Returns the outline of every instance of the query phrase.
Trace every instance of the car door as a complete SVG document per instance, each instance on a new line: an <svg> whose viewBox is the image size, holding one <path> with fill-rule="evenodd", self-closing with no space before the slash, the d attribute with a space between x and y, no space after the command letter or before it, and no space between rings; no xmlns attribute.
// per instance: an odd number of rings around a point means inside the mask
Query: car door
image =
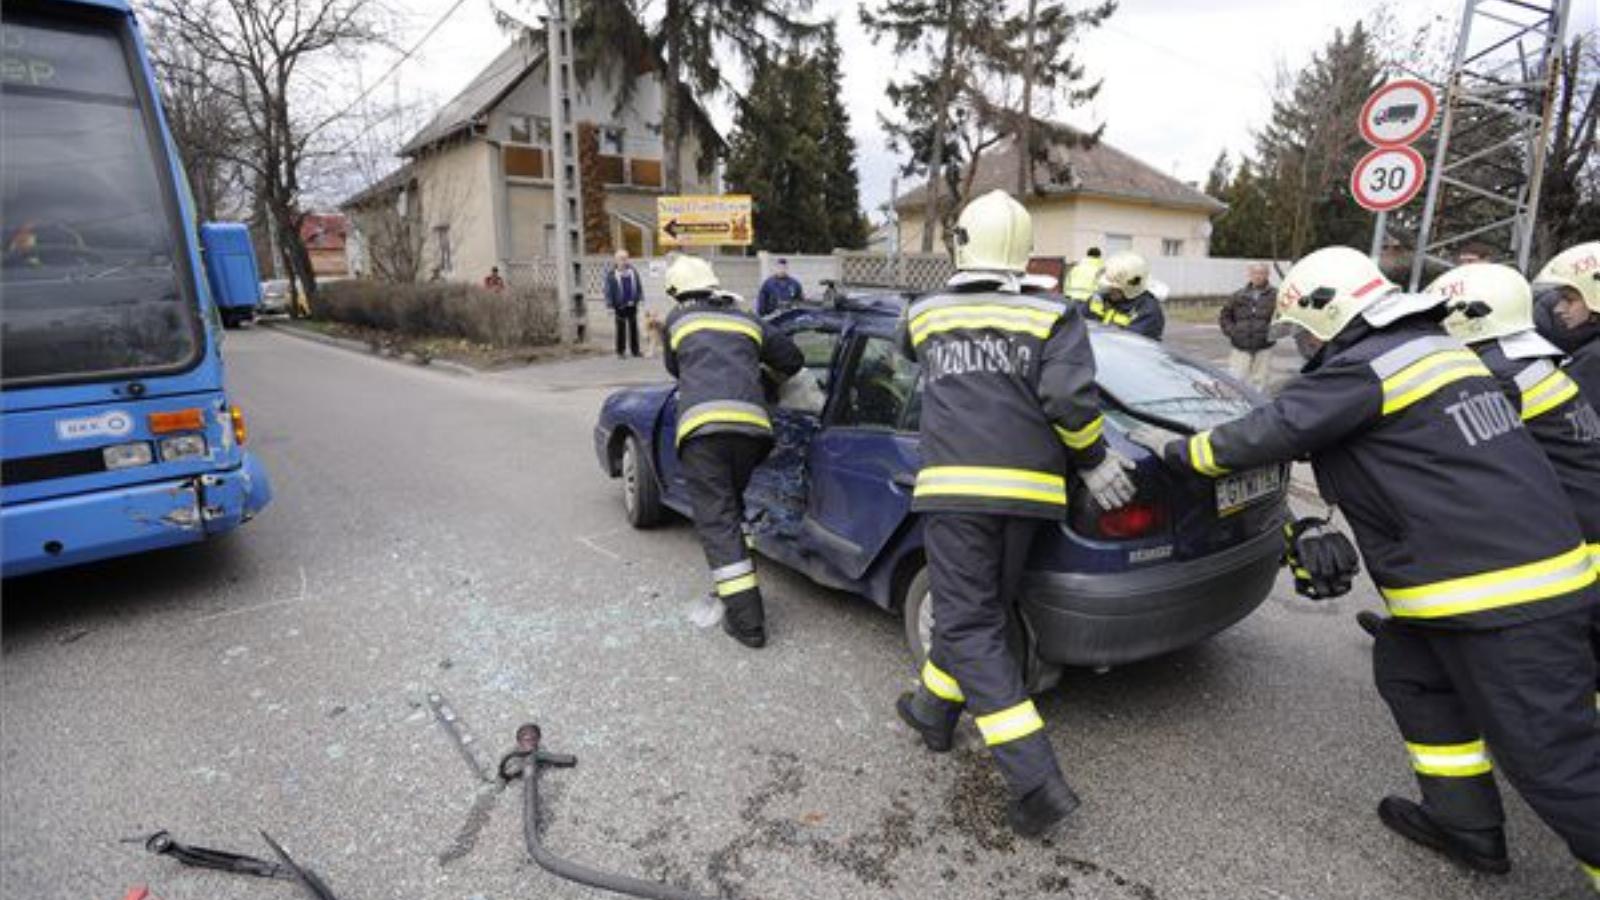
<svg viewBox="0 0 1600 900"><path fill-rule="evenodd" d="M775 445L767 460L755 471L746 493L746 516L754 536L763 551L790 562L796 557L795 541L799 538L808 496L807 453L827 405L840 338L838 323L806 317L786 321L786 331L802 352L804 368L781 385L772 411Z"/></svg>
<svg viewBox="0 0 1600 900"><path fill-rule="evenodd" d="M919 467L917 421L920 406L920 370L917 363L904 357L890 338L858 332L848 339L842 355L841 382L820 432L811 440L808 455L810 490L804 523L806 539L849 579L860 579L907 519L916 471Z"/></svg>

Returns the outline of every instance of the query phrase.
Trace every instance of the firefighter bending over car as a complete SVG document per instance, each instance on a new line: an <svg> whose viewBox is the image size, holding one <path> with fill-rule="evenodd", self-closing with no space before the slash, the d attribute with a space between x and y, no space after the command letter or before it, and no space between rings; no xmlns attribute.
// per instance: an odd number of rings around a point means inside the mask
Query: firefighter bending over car
<svg viewBox="0 0 1600 900"><path fill-rule="evenodd" d="M763 601L743 531L743 495L753 472L773 447L772 427L763 386L763 367L785 379L801 370L803 355L789 337L736 306L734 296L719 291L719 282L709 262L684 254L671 263L665 275L666 293L680 304L666 317L664 359L667 371L678 379L677 449L698 533L711 571L714 592L723 606L723 631L750 648L764 647L767 638Z"/></svg>
<svg viewBox="0 0 1600 900"><path fill-rule="evenodd" d="M1270 404L1234 421L1166 445L1167 460L1208 476L1310 456L1322 494L1343 510L1391 618L1375 630L1374 678L1398 725L1421 790L1421 803L1390 795L1378 804L1379 819L1399 835L1479 871L1503 874L1510 866L1494 769L1498 767L1540 817L1563 838L1600 891L1600 729L1593 694L1597 663L1589 642L1600 594L1584 533L1555 472L1489 367L1439 325L1448 310L1440 296L1402 294L1367 257L1350 248L1332 247L1314 252L1293 266L1280 291L1277 317L1305 328L1319 345L1302 373Z"/></svg>
<svg viewBox="0 0 1600 900"><path fill-rule="evenodd" d="M933 752L948 751L963 708L971 713L1010 789L1009 822L1022 835L1039 836L1063 821L1080 803L1063 776L1039 715L1025 688L1021 664L1008 647L1007 632L1029 548L1039 526L1066 518L1069 466L1079 472L1087 490L1104 509L1120 508L1135 497L1135 487L1125 472L1134 465L1105 444L1094 379L1095 366L1085 326L1076 307L1058 294L1034 290L1025 274L1032 245L1031 220L1023 205L998 190L976 199L961 212L955 233L957 273L942 291L912 302L902 325L902 350L923 364L922 466L914 486L912 508L922 515L935 627L918 689L899 698L898 713Z"/></svg>
<svg viewBox="0 0 1600 900"><path fill-rule="evenodd" d="M1149 265L1143 257L1130 251L1115 253L1107 260L1099 277L1099 291L1090 298L1086 307L1089 316L1104 324L1127 330L1155 340L1162 340L1165 324L1164 314L1157 298L1149 289Z"/></svg>

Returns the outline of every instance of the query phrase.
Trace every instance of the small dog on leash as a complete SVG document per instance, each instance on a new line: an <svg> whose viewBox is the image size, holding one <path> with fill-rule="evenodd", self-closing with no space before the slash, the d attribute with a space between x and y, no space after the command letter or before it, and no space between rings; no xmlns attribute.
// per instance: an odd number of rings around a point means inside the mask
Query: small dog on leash
<svg viewBox="0 0 1600 900"><path fill-rule="evenodd" d="M644 355L654 357L660 354L664 345L665 337L665 327L663 318L653 311L645 311L643 329L645 338Z"/></svg>

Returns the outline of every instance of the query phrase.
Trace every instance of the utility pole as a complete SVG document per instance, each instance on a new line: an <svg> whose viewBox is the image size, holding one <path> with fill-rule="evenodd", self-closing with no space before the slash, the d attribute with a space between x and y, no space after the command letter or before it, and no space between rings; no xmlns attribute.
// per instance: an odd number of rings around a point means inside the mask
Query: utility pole
<svg viewBox="0 0 1600 900"><path fill-rule="evenodd" d="M1471 240L1500 246L1525 274L1531 254L1557 78L1561 64L1570 0L1464 0L1463 15L1445 91L1444 110L1431 170L1410 280L1413 291L1420 285L1427 262L1451 266L1450 254ZM1445 216L1451 205L1475 202L1491 203L1494 211L1483 224L1453 221ZM1489 145L1464 150L1453 140L1483 129L1486 121L1507 126L1504 135L1496 136Z"/></svg>
<svg viewBox="0 0 1600 900"><path fill-rule="evenodd" d="M570 20L567 15L567 0L549 0L551 15L546 19L555 230L556 282L560 328L563 340L580 344L586 339L586 321L582 277L582 215L580 174L576 156L577 143L572 125L572 93L576 85L573 71Z"/></svg>

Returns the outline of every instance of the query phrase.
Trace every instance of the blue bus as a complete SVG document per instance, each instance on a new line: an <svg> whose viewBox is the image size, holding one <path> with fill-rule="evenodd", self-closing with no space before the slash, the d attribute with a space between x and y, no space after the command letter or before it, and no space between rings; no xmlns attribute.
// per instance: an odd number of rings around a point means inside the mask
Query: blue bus
<svg viewBox="0 0 1600 900"><path fill-rule="evenodd" d="M130 8L123 0L6 0L0 12L0 427L0 573L11 576L203 540L236 527L262 510L272 496L266 473L245 446L245 420L224 389L220 311L259 289L253 266L206 270L223 255L205 252L185 180L158 102L151 66Z"/></svg>

